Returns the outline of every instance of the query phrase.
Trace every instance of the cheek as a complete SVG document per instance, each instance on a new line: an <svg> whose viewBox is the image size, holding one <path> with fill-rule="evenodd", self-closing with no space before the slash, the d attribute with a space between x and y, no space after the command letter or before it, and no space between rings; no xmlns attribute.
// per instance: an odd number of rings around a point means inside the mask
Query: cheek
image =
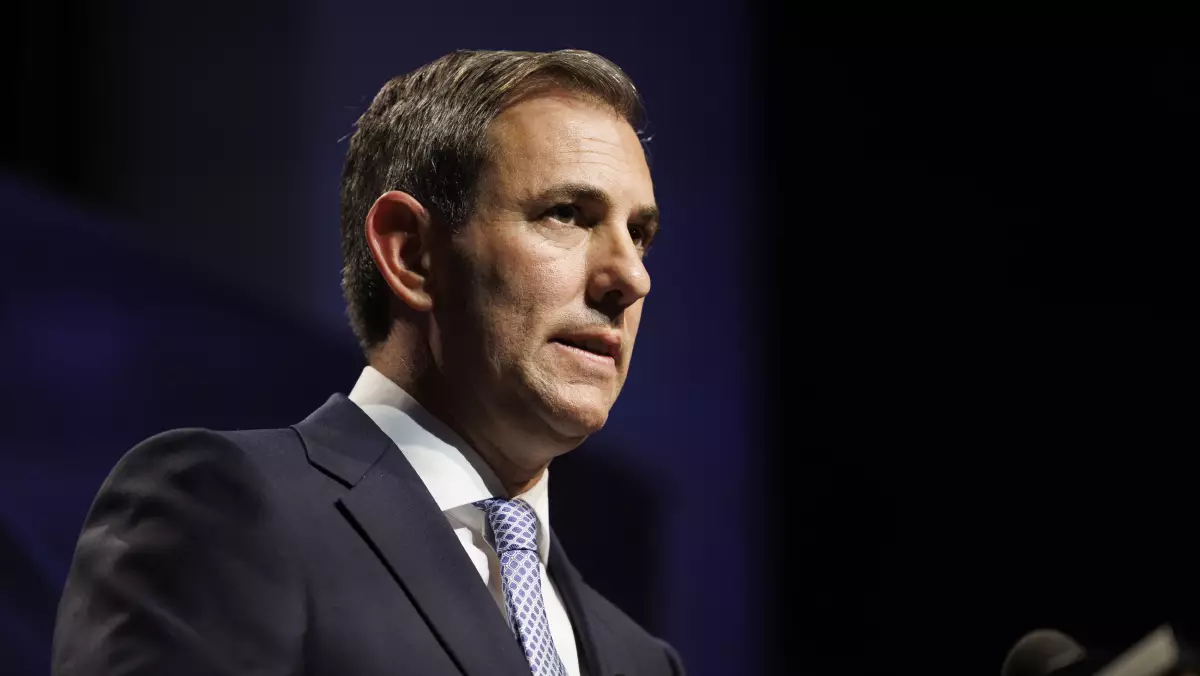
<svg viewBox="0 0 1200 676"><path fill-rule="evenodd" d="M500 351L521 350L531 342L542 342L547 331L561 321L573 297L578 294L579 284L572 271L574 267L568 257L538 256L523 251L523 255L510 255L489 269L481 298L493 330L503 342L495 346Z"/></svg>
<svg viewBox="0 0 1200 676"><path fill-rule="evenodd" d="M535 232L518 228L507 228L504 223L489 223L482 237L464 241L457 272L466 273L447 280L454 288L449 295L462 300L451 312L455 314L465 311L464 323L471 325L461 340L475 344L469 347L488 362L490 371L505 372L539 352L551 332L579 318L584 307L582 296L586 278L586 247L559 247Z"/></svg>
<svg viewBox="0 0 1200 676"><path fill-rule="evenodd" d="M548 260L543 260L534 270L540 292L548 307L559 310L567 307L582 294L585 285L584 256L578 252L571 252L571 255L564 255Z"/></svg>
<svg viewBox="0 0 1200 676"><path fill-rule="evenodd" d="M542 243L540 245L514 246L498 258L493 270L493 277L503 289L502 296L507 303L512 305L523 314L536 317L559 311L580 291L584 268L585 252L581 250L565 250Z"/></svg>

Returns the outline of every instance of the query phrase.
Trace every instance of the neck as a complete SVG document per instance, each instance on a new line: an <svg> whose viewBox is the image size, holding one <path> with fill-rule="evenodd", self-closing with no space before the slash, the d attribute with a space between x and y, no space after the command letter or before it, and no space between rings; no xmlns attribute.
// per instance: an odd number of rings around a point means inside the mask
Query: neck
<svg viewBox="0 0 1200 676"><path fill-rule="evenodd" d="M548 463L539 467L531 475L528 470L514 467L505 472L502 468L505 466L504 455L489 457L484 451L477 451L484 460L495 472L505 492L505 497L512 498L522 495L530 490L541 478L548 466Z"/></svg>
<svg viewBox="0 0 1200 676"><path fill-rule="evenodd" d="M433 369L423 368L432 361L394 347L395 341L391 341L372 352L369 358L370 365L402 388L435 417L459 435L495 474L508 499L525 493L541 479L553 455L540 456L535 454L507 452L505 447L492 441L509 436L497 433L488 433L486 425L472 425L469 421L487 419L482 415L471 415L462 409L468 398L447 391ZM529 443L508 444L511 446L530 449L544 444L530 438Z"/></svg>

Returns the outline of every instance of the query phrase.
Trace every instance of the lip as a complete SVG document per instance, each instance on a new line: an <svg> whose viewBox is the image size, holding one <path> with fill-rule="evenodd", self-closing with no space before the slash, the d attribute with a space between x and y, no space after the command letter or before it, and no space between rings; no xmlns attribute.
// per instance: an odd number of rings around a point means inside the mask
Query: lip
<svg viewBox="0 0 1200 676"><path fill-rule="evenodd" d="M615 373L616 369L616 360L612 357L591 352L580 348L556 341L551 341L551 344L557 349L570 357L581 365L585 365L590 369L599 368L601 372L608 373Z"/></svg>
<svg viewBox="0 0 1200 676"><path fill-rule="evenodd" d="M598 330L587 330L575 331L554 335L549 341L572 351L598 360L616 363L621 355L622 338L618 332L596 329ZM566 343L572 343L579 345L590 343L592 348L599 348L601 352L596 352L571 345Z"/></svg>

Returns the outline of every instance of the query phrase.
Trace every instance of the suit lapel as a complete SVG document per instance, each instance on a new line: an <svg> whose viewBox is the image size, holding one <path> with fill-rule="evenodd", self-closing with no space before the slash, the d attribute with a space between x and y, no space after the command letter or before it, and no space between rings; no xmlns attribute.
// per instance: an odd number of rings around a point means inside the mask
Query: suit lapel
<svg viewBox="0 0 1200 676"><path fill-rule="evenodd" d="M577 637L581 662L589 676L621 676L632 671L625 670L612 660L620 657L609 653L601 639L607 629L599 619L590 613L583 600L584 583L580 574L567 557L560 542L552 531L548 572L558 590Z"/></svg>
<svg viewBox="0 0 1200 676"><path fill-rule="evenodd" d="M326 405L297 426L313 463L351 487L338 506L380 557L462 671L469 676L528 676L529 668L522 651L451 528L421 480L395 445L356 405L337 394Z"/></svg>

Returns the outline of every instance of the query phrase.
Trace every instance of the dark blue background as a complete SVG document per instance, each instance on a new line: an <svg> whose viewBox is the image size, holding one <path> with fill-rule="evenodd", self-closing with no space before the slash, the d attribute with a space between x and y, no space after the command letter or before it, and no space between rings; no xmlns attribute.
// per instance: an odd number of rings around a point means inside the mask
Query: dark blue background
<svg viewBox="0 0 1200 676"><path fill-rule="evenodd" d="M554 499L558 529L589 580L679 649L696 674L755 672L762 661L759 533L743 525L763 515L761 403L749 239L755 182L752 16L739 2L714 2L680 11L660 3L415 3L306 1L244 3L144 3L102 7L77 1L30 4L23 8L17 118L11 127L16 169L2 177L5 392L0 517L4 579L0 605L0 670L7 674L45 673L55 605L83 518L98 485L121 454L142 438L176 425L234 428L287 425L302 419L334 391L349 391L363 364L346 323L339 285L338 195L341 166L352 124L384 81L456 48L591 49L621 64L638 84L650 113L650 154L665 229L648 263L654 280L630 379L606 429L556 467ZM599 497L618 504L603 516L590 508Z"/></svg>

